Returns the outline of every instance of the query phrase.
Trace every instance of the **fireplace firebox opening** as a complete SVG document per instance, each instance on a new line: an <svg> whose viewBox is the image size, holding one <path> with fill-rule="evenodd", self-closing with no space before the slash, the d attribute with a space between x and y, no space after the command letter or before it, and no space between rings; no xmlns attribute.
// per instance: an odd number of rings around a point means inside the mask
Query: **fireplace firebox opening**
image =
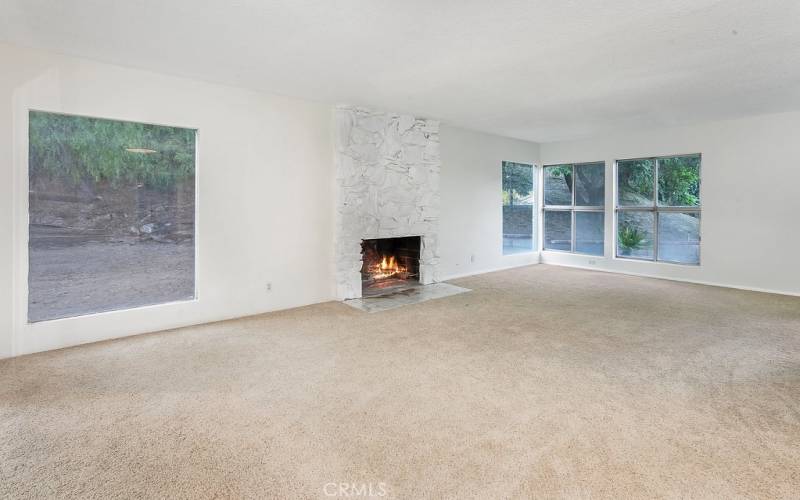
<svg viewBox="0 0 800 500"><path fill-rule="evenodd" d="M362 267L361 271L362 283L362 296L378 295L399 289L419 284L421 238L417 236L407 237L372 239L362 240Z"/></svg>

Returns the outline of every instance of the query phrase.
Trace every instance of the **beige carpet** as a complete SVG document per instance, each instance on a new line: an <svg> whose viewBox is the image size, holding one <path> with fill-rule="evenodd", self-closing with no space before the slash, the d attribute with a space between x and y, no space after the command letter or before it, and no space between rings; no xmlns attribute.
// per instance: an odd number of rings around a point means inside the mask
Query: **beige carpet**
<svg viewBox="0 0 800 500"><path fill-rule="evenodd" d="M555 267L535 266L453 281L472 292L376 314L363 313L340 303L328 303L274 314L91 345L0 362L0 497L277 498L327 498L346 482L345 493L388 492L384 498L592 497L797 498L800 493L800 299Z"/></svg>

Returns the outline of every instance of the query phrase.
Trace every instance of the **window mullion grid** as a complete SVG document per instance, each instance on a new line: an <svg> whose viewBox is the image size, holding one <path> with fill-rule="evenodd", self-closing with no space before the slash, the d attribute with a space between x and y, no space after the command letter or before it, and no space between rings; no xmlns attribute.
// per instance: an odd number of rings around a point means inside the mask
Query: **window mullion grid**
<svg viewBox="0 0 800 500"><path fill-rule="evenodd" d="M658 246L659 236L658 232L660 213L688 213L702 215L702 205L694 206L660 206L658 202L659 190L658 184L660 167L660 157L653 158L654 164L653 189L653 201L651 207L623 206L619 204L619 165L615 160L614 169L615 202L614 225L616 229L614 237L614 253L619 259L617 244L618 234L619 214L626 211L637 212L653 212L653 232L654 238L653 258L648 260L655 262L659 261L658 252Z"/></svg>
<svg viewBox="0 0 800 500"><path fill-rule="evenodd" d="M531 210L531 250L536 252L539 247L538 237L537 232L540 230L536 224L536 220L539 212L536 208L539 196L538 189L538 170L535 164L531 166L531 193L533 193L533 200L530 202L534 204Z"/></svg>
<svg viewBox="0 0 800 500"><path fill-rule="evenodd" d="M655 165L654 178L654 198L653 202L655 211L654 212L653 225L654 223L653 232L654 237L653 248L653 261L656 262L659 260L658 249L659 236L658 232L659 224L659 205L658 200L659 194L658 190L659 184L659 170L660 162L658 158L654 158Z"/></svg>
<svg viewBox="0 0 800 500"><path fill-rule="evenodd" d="M630 211L653 212L657 211L662 212L687 213L687 212L698 213L702 211L701 207L693 206L684 206L662 207L657 208L645 206L621 206L616 208L616 210L621 212ZM590 211L601 209L603 207L576 207L576 210L581 211L581 210ZM562 208L568 208L567 206Z"/></svg>
<svg viewBox="0 0 800 500"><path fill-rule="evenodd" d="M571 253L574 253L576 248L576 219L575 208L576 202L577 180L577 170L575 164L572 164L572 187L571 192L572 196L571 219L571 245L570 249Z"/></svg>
<svg viewBox="0 0 800 500"><path fill-rule="evenodd" d="M691 212L700 212L702 207L696 206L662 206L658 207L658 211L663 212L674 212L678 213Z"/></svg>
<svg viewBox="0 0 800 500"><path fill-rule="evenodd" d="M570 252L575 254L576 242L576 212L573 210L570 211L571 219L571 241Z"/></svg>
<svg viewBox="0 0 800 500"><path fill-rule="evenodd" d="M577 173L577 164L571 164L572 174L571 199L571 205L548 205L543 201L541 210L543 222L549 212L569 212L571 223L571 237L569 253L576 253L577 249L577 212L601 213L605 213L605 205L591 206L577 206L577 183L576 179ZM544 171L546 167L542 167L542 188L544 193L545 175ZM541 245L543 250L545 244L543 236ZM567 252L565 249L560 252Z"/></svg>
<svg viewBox="0 0 800 500"><path fill-rule="evenodd" d="M613 219L612 224L612 239L611 244L613 247L612 254L614 258L619 258L618 251L619 227L619 194L620 190L619 185L619 169L618 160L614 160L613 164L611 181L613 185L612 191L614 211L612 215Z"/></svg>

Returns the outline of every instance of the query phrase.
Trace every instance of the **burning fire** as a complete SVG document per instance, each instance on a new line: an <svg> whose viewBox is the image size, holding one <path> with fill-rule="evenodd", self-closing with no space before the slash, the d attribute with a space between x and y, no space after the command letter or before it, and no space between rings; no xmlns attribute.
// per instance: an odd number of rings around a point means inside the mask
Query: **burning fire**
<svg viewBox="0 0 800 500"><path fill-rule="evenodd" d="M370 274L373 279L377 279L388 278L397 275L403 275L407 273L407 269L404 267L398 264L394 256L388 256L390 257L383 256L382 260L373 264L370 268Z"/></svg>

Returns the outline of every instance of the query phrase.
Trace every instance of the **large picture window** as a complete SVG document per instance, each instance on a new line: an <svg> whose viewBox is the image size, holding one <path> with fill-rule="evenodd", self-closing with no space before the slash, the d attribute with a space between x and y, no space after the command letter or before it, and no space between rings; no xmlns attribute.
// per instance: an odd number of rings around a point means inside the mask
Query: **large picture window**
<svg viewBox="0 0 800 500"><path fill-rule="evenodd" d="M701 155L679 156L623 160L617 161L617 237L616 252L618 257L696 265L700 264L700 218L701 214L700 181Z"/></svg>
<svg viewBox="0 0 800 500"><path fill-rule="evenodd" d="M196 130L32 111L29 115L29 238L28 321L35 322L190 299L195 297L195 160Z"/></svg>
<svg viewBox="0 0 800 500"><path fill-rule="evenodd" d="M592 163L555 165L544 167L544 249L579 253L593 255L604 255L605 163Z"/></svg>
<svg viewBox="0 0 800 500"><path fill-rule="evenodd" d="M509 162L502 162L503 230L503 255L519 253L532 252L534 248L534 186L533 165Z"/></svg>

